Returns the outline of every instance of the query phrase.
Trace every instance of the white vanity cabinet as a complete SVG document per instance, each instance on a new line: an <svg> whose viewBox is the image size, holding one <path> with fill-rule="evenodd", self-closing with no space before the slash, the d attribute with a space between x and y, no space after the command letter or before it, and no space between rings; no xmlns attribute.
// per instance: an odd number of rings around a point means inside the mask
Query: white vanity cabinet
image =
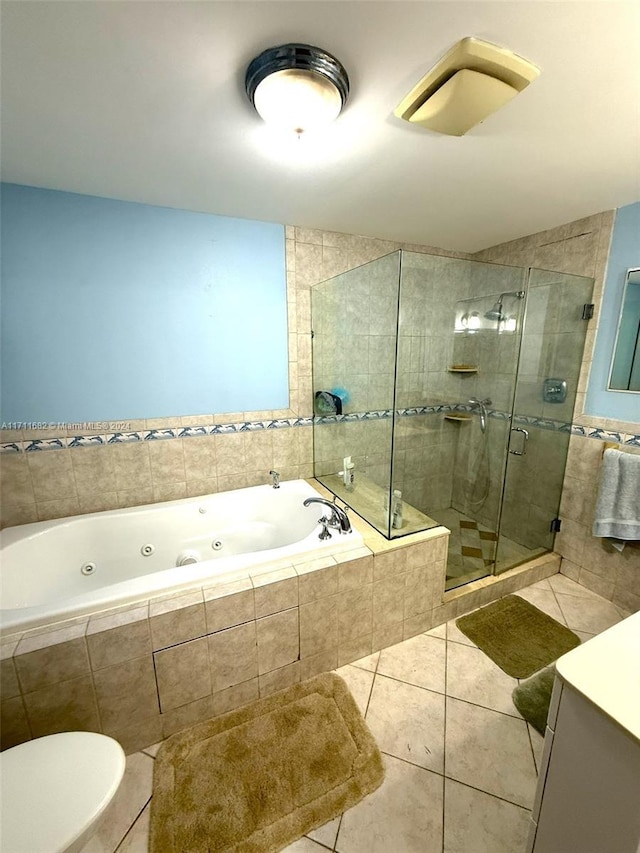
<svg viewBox="0 0 640 853"><path fill-rule="evenodd" d="M545 738L537 792L533 808L527 853L640 853L640 616L639 612L559 659Z"/></svg>

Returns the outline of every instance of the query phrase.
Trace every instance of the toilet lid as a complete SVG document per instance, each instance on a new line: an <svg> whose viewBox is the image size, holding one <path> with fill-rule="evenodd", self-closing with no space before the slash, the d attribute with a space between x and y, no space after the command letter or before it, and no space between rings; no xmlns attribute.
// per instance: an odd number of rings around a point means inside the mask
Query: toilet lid
<svg viewBox="0 0 640 853"><path fill-rule="evenodd" d="M116 793L125 769L125 755L119 743L108 736L89 732L69 732L47 736L18 745L0 754L0 803L2 850L18 853L61 853L80 837L101 814Z"/></svg>

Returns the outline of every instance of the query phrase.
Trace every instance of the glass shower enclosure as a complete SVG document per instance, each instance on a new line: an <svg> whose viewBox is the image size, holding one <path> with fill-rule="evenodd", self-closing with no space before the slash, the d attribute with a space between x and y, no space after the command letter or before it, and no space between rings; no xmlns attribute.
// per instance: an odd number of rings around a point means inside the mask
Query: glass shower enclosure
<svg viewBox="0 0 640 853"><path fill-rule="evenodd" d="M312 294L315 477L389 539L443 524L451 530L447 569L447 589L507 569L553 548L573 410L581 367L593 281L580 276L410 252L395 252L314 286Z"/></svg>

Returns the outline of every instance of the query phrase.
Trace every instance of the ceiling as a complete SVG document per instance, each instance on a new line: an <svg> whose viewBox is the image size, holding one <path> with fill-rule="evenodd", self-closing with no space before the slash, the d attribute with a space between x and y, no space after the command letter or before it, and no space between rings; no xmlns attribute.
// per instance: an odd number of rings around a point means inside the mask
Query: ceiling
<svg viewBox="0 0 640 853"><path fill-rule="evenodd" d="M32 2L4 0L2 7L2 173L5 181L214 213L354 233L471 252L640 199L640 3L603 0L470 2L260 1L103 2L99 0ZM501 44L540 66L542 75L512 102L460 139L437 134L395 119L393 110L405 94L456 41L470 35ZM338 56L350 75L351 95L345 111L329 129L314 138L288 140L270 133L247 101L242 84L248 61L265 48L290 41L313 43Z"/></svg>

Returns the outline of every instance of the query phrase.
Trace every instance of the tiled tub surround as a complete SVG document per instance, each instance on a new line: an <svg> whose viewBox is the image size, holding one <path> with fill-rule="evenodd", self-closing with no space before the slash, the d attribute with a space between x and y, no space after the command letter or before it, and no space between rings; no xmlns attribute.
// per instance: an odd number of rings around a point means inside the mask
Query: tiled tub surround
<svg viewBox="0 0 640 853"><path fill-rule="evenodd" d="M114 611L98 613L2 639L2 748L32 738L67 729L89 729L114 735L129 752L159 740L182 727L239 706L316 673L329 670L397 642L447 618L452 608L442 605L447 534L443 527L407 538L403 547L384 550L390 543L366 540L383 548L375 554L369 546L321 557L310 554L210 580L209 585L169 597L159 597Z"/></svg>
<svg viewBox="0 0 640 853"><path fill-rule="evenodd" d="M362 535L354 529L333 538L319 540L318 505L305 506L304 501L321 497L309 482L297 480L282 483L277 489L266 485L213 495L8 528L0 534L2 570L0 578L0 626L5 633L28 629L156 596L171 594L197 586L209 586L217 576L256 567L279 560L300 561L362 546Z"/></svg>
<svg viewBox="0 0 640 853"><path fill-rule="evenodd" d="M364 547L313 560L268 565L248 574L222 577L211 586L3 638L2 645L2 747L65 729L93 729L116 737L130 753L197 722L227 711L322 671L327 671L421 633L452 618L558 572L559 558L551 554L495 578L470 583L465 589L443 594L448 531L439 527L391 543L355 516L353 524L364 535Z"/></svg>

